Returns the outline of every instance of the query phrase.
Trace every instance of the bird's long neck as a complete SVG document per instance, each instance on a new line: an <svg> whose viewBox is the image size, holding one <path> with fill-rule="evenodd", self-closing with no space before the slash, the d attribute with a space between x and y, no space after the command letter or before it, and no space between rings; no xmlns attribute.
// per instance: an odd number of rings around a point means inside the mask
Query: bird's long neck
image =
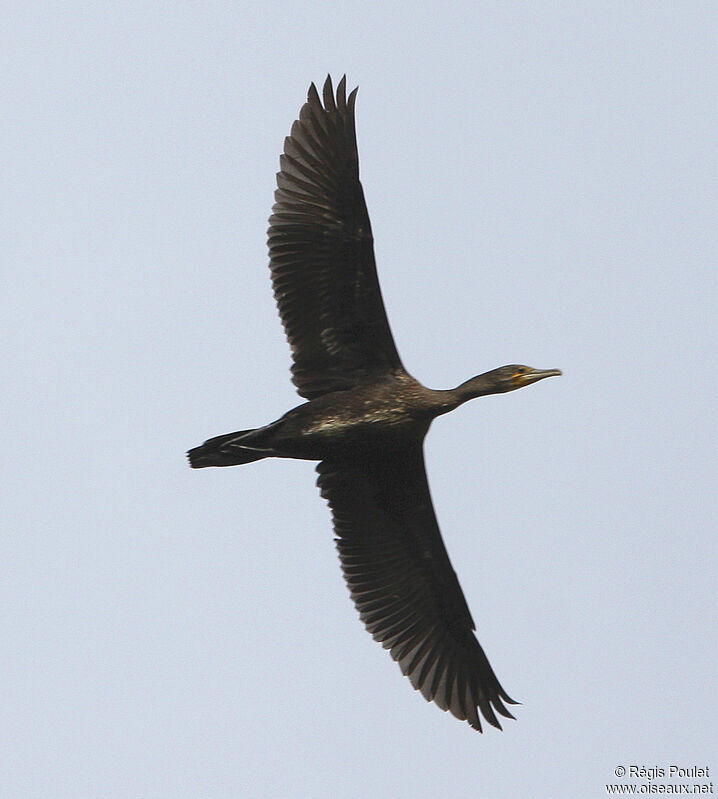
<svg viewBox="0 0 718 799"><path fill-rule="evenodd" d="M459 399L460 404L477 397L498 393L493 371L491 371L474 377L466 381L452 391Z"/></svg>
<svg viewBox="0 0 718 799"><path fill-rule="evenodd" d="M443 406L441 412L442 414L450 411L462 404L474 398L498 392L491 372L476 376L466 381L455 388L436 392L441 398Z"/></svg>

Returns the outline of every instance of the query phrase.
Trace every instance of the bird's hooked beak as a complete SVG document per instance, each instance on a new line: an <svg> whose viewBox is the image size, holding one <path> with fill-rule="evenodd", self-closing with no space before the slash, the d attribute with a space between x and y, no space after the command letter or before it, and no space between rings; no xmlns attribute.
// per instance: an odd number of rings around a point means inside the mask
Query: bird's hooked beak
<svg viewBox="0 0 718 799"><path fill-rule="evenodd" d="M521 386L529 385L545 378L553 376L562 376L562 371L558 369L541 370L535 369L531 369L523 374L517 375L517 378Z"/></svg>

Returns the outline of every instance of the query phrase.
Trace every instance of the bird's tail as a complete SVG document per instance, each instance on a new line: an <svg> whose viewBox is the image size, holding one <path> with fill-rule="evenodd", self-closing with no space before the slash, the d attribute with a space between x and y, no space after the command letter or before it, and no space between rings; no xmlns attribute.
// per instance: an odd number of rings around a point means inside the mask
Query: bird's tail
<svg viewBox="0 0 718 799"><path fill-rule="evenodd" d="M243 464L262 459L272 454L266 451L261 451L242 446L241 438L255 430L246 430L218 436L205 441L202 445L189 450L187 454L192 468L200 468L214 466L219 467Z"/></svg>

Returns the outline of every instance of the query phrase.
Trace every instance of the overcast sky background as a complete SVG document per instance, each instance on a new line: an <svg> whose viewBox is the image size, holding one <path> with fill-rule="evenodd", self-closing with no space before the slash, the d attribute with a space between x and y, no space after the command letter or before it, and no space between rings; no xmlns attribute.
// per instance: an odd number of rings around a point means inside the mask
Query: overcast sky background
<svg viewBox="0 0 718 799"><path fill-rule="evenodd" d="M718 9L710 2L504 3L79 3L9 3L2 13L2 182L4 459L0 605L2 621L0 795L5 799L178 799L198 797L599 797L617 765L718 767L715 757L716 682L716 170ZM327 508L317 493L312 463L268 461L234 469L189 471L183 452L210 436L269 422L300 401L289 381L289 353L271 297L265 241L279 152L312 82L329 73L360 85L357 109L361 172L374 230L380 279L394 335L407 368L429 387L448 387L505 362L564 369L564 376L516 393L478 400L435 422L426 444L429 476L441 528L488 655L506 691L523 703L501 731L476 732L424 701L360 624L340 575Z"/></svg>

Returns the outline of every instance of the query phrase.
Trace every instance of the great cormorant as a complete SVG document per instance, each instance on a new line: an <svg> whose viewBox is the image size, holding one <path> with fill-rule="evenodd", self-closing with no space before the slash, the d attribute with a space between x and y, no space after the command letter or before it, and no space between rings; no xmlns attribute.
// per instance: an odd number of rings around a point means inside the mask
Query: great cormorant
<svg viewBox="0 0 718 799"><path fill-rule="evenodd" d="M423 696L481 731L479 711L489 723L500 728L496 713L513 719L504 703L515 704L502 688L474 634L475 625L444 546L433 509L424 465L423 440L434 418L475 397L514 390L562 372L510 365L476 376L452 390L431 390L421 385L402 366L387 319L376 273L371 228L359 175L354 113L357 88L347 98L345 77L339 83L335 98L330 77L324 83L322 104L314 83L285 143L268 235L271 275L278 308L293 353L293 383L306 402L265 427L215 437L188 452L192 467L230 466L272 457L317 460L321 493L331 507L340 561L352 598L367 629L390 653Z"/></svg>

